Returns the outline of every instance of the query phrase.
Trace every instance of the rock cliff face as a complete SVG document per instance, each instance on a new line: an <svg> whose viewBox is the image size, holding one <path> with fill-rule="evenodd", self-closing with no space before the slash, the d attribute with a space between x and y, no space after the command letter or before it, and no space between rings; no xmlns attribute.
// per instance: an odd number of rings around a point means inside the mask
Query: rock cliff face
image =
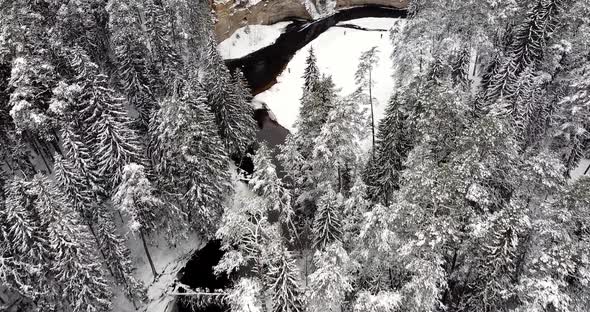
<svg viewBox="0 0 590 312"><path fill-rule="evenodd" d="M357 6L370 5L375 5L391 7L403 9L407 6L408 0L258 0L211 0L216 16L216 32L217 38L220 42L230 36L234 31L243 26L255 24L271 24L288 19L298 19L311 20L313 15L309 10L314 10L316 2L336 1L335 8L340 9Z"/></svg>

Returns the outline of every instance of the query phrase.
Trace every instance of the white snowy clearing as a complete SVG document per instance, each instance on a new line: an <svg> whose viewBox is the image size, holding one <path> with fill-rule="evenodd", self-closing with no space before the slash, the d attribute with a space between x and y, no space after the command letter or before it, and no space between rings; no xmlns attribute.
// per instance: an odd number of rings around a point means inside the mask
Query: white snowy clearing
<svg viewBox="0 0 590 312"><path fill-rule="evenodd" d="M272 44L273 44L291 22L281 22L271 25L249 25L238 29L228 38L218 45L218 49L223 59L228 59L239 58L247 55L252 52L256 51Z"/></svg>
<svg viewBox="0 0 590 312"><path fill-rule="evenodd" d="M384 109L390 97L394 82L391 74L393 65L390 56L393 50L388 31L369 31L338 27L332 27L306 46L297 52L288 65L286 70L277 78L278 83L268 90L256 96L254 100L266 103L276 117L278 122L289 130L294 131L293 125L298 116L303 83L303 74L306 58L309 53L309 49L313 46L317 57L319 69L322 73L331 75L336 86L341 89L341 95L349 94L355 91L357 87L354 80L354 74L357 70L358 60L362 52L367 51L374 46L378 46L380 62L374 74L375 85L373 87L373 94L378 102L375 108L376 123L382 116ZM390 18L364 18L345 22L345 24L353 24L369 29L391 29L398 19Z"/></svg>

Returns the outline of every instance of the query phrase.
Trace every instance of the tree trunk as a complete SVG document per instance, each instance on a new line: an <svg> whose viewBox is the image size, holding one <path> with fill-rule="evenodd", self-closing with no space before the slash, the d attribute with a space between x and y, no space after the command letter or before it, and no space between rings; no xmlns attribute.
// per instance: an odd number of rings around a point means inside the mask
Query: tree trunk
<svg viewBox="0 0 590 312"><path fill-rule="evenodd" d="M107 260L107 259L103 250L102 249L99 238L98 237L96 234L96 233L90 222L87 222L87 225L91 233L95 239L98 246L98 248L102 257L106 262ZM107 264L106 266L109 272L113 278L116 278L113 271L109 265Z"/></svg>
<svg viewBox="0 0 590 312"><path fill-rule="evenodd" d="M339 166L337 170L338 172L339 193L342 193L342 183L341 170Z"/></svg>
<svg viewBox="0 0 590 312"><path fill-rule="evenodd" d="M140 230L140 238L141 238L144 249L153 274L154 276L154 281L158 275L152 259L150 254L148 248L144 235L143 230Z"/></svg>
<svg viewBox="0 0 590 312"><path fill-rule="evenodd" d="M369 68L369 96L371 112L371 118L372 138L372 154L374 160L375 152L375 132L374 115L374 111L372 97L372 70L373 69Z"/></svg>

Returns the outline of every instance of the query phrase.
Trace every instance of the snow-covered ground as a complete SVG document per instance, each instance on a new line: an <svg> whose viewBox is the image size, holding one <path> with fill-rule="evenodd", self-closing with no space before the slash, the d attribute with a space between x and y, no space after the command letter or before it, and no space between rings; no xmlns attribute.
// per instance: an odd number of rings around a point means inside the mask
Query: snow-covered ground
<svg viewBox="0 0 590 312"><path fill-rule="evenodd" d="M221 55L225 59L239 58L247 55L250 53L270 45L276 41L290 22L281 22L271 25L249 25L238 29L228 38L219 44L218 49Z"/></svg>
<svg viewBox="0 0 590 312"><path fill-rule="evenodd" d="M574 181L585 174L583 173L589 168L590 164L590 159L582 159L579 164L577 168L575 168L570 174L572 182L573 181ZM590 171L586 175L590 175Z"/></svg>
<svg viewBox="0 0 590 312"><path fill-rule="evenodd" d="M361 53L375 46L379 49L380 62L374 75L376 83L374 86L373 93L378 102L375 108L376 120L382 117L385 106L391 94L393 82L391 74L393 65L390 58L393 48L387 31L368 31L337 27L332 27L306 46L297 52L288 65L286 70L277 78L278 83L268 90L256 96L255 100L266 103L272 111L280 124L292 131L294 130L293 125L299 113L300 99L302 95L303 75L305 63L310 47L314 48L318 61L318 65L322 73L332 75L335 85L341 89L341 94L350 94L356 90L354 76ZM398 19L388 18L364 18L345 22L351 24L370 29L391 29Z"/></svg>
<svg viewBox="0 0 590 312"><path fill-rule="evenodd" d="M168 294L174 291L173 286L178 274L185 265L195 251L201 248L204 243L195 233L189 234L187 238L177 242L175 246L169 246L166 237L158 237L149 241L148 246L155 267L159 275L155 281L153 275L145 254L141 240L137 237L129 233L127 244L131 252L132 262L135 268L134 276L146 285L148 298L147 305L143 304L138 305L139 311L152 312L165 312L172 311L174 298ZM135 312L137 311L129 300L124 295L120 288L119 291L115 291L115 297L113 300L113 311L122 312ZM122 229L124 226L118 225Z"/></svg>

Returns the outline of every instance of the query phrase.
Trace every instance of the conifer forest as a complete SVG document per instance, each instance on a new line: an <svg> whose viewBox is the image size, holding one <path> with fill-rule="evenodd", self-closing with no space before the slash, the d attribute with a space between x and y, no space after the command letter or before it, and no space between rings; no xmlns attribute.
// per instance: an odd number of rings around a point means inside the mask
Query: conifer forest
<svg viewBox="0 0 590 312"><path fill-rule="evenodd" d="M0 311L13 312L525 312L590 312L590 0L0 0Z"/></svg>

